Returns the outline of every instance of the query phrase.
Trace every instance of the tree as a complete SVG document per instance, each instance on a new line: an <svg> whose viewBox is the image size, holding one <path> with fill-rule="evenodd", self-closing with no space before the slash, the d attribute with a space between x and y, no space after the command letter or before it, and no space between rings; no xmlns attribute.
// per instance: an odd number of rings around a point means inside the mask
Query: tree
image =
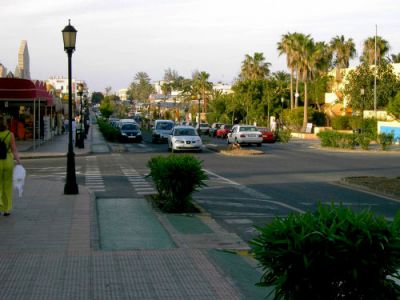
<svg viewBox="0 0 400 300"><path fill-rule="evenodd" d="M164 81L171 82L178 80L180 76L179 75L177 71L170 68L169 68L165 70L164 71L164 78L163 76Z"/></svg>
<svg viewBox="0 0 400 300"><path fill-rule="evenodd" d="M375 37L369 37L364 41L363 48L363 53L361 57L360 56L360 61L368 64L371 65L375 64ZM376 54L377 64L380 64L388 52L390 48L388 41L384 40L382 37L378 36L376 38Z"/></svg>
<svg viewBox="0 0 400 300"><path fill-rule="evenodd" d="M337 36L331 39L330 44L330 48L333 53L335 57L333 64L336 68L336 81L341 82L341 76L340 69L347 68L349 67L350 58L351 59L355 58L356 52L355 45L352 39L350 38L346 40L342 34L341 36Z"/></svg>
<svg viewBox="0 0 400 300"><path fill-rule="evenodd" d="M92 105L93 104L98 104L104 99L104 95L100 92L93 92L91 98Z"/></svg>
<svg viewBox="0 0 400 300"><path fill-rule="evenodd" d="M241 72L239 76L240 80L255 80L264 79L268 76L270 72L269 67L271 64L267 62L265 62L265 59L262 53L255 52L253 56L246 54L244 61L242 63Z"/></svg>
<svg viewBox="0 0 400 300"><path fill-rule="evenodd" d="M354 70L350 71L347 77L348 82L344 90L344 94L349 100L349 106L355 111L362 112L367 109L372 110L374 107L374 78L375 66L373 67L365 63L363 63ZM393 67L389 64L383 61L378 67L377 72L377 88L376 92L377 96L377 108L385 108L388 104L390 99L395 96L400 87L400 83L399 80L393 71ZM361 92L362 88L365 91L363 96Z"/></svg>
<svg viewBox="0 0 400 300"><path fill-rule="evenodd" d="M389 105L388 103L387 111L392 114L398 119L400 119L400 92L397 92L395 97L389 100Z"/></svg>
<svg viewBox="0 0 400 300"><path fill-rule="evenodd" d="M111 101L110 97L106 96L101 103L99 108L102 116L107 119L111 116L114 110L114 106L112 102Z"/></svg>
<svg viewBox="0 0 400 300"><path fill-rule="evenodd" d="M143 72L139 72L135 75L134 80L130 85L127 94L132 98L130 99L139 100L145 102L147 101L151 93L155 92L154 88L150 83L150 79L147 73Z"/></svg>
<svg viewBox="0 0 400 300"><path fill-rule="evenodd" d="M308 120L308 81L326 72L328 68L331 57L331 53L328 46L324 42L320 42L314 43L314 40L308 36L304 36L304 38L299 41L299 46L298 50L299 52L298 69L304 84L304 103L303 126L303 130L305 130L307 126Z"/></svg>
<svg viewBox="0 0 400 300"><path fill-rule="evenodd" d="M193 75L193 83L194 89L198 91L203 101L203 112L207 114L207 95L212 91L212 87L213 87L212 83L208 81L210 75L207 72L203 71L201 72L195 72Z"/></svg>
<svg viewBox="0 0 400 300"><path fill-rule="evenodd" d="M391 54L390 61L393 63L400 63L400 53L396 53L398 54Z"/></svg>
<svg viewBox="0 0 400 300"><path fill-rule="evenodd" d="M284 35L283 34L280 42L278 42L278 47L279 55L285 54L287 59L287 66L290 70L290 108L293 109L295 105L294 100L295 102L293 91L293 83L294 71L296 66L294 58L294 50L295 44L294 39L295 35L289 32L288 33Z"/></svg>

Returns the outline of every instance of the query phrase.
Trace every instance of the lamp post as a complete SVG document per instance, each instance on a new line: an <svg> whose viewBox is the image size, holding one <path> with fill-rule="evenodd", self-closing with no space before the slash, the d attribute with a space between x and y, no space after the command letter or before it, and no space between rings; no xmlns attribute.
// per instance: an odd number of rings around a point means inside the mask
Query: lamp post
<svg viewBox="0 0 400 300"><path fill-rule="evenodd" d="M79 194L78 186L76 181L75 164L73 148L72 141L72 92L71 79L72 75L71 66L72 53L74 52L76 40L77 30L71 25L69 20L68 24L62 31L64 45L64 49L67 53L68 57L68 107L69 129L68 154L67 152L67 167L66 182L64 188L64 194Z"/></svg>

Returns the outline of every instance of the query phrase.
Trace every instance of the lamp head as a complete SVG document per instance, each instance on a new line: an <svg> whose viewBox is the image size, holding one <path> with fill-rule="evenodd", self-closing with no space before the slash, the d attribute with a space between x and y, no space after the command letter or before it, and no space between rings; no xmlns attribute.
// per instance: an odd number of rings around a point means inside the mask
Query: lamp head
<svg viewBox="0 0 400 300"><path fill-rule="evenodd" d="M77 31L70 23L70 19L69 22L67 26L62 30L64 46L64 50L67 52L73 52L75 49L76 39Z"/></svg>

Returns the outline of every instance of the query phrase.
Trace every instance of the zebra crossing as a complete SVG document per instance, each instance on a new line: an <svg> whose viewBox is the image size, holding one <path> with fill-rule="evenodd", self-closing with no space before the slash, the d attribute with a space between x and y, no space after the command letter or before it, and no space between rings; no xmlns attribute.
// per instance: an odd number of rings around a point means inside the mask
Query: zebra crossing
<svg viewBox="0 0 400 300"><path fill-rule="evenodd" d="M99 167L97 164L97 157L95 156L87 156L86 159L87 165L85 175L85 184L88 188L90 190L96 192L106 192L104 180Z"/></svg>
<svg viewBox="0 0 400 300"><path fill-rule="evenodd" d="M141 175L134 169L133 168L129 168L122 166L120 166L122 172L127 178L131 185L138 195L146 195L155 194L156 192L152 185Z"/></svg>
<svg viewBox="0 0 400 300"><path fill-rule="evenodd" d="M121 156L118 154L113 154L114 162L116 166L118 166L122 173L122 176L126 178L130 185L137 194L143 196L147 195L156 194L156 191L153 186L151 182L147 181L144 176L139 173L138 171L131 167L127 167ZM107 187L104 178L98 165L97 156L87 156L86 159L86 170L84 174L85 178L85 184L88 188L90 190L94 192L107 192ZM110 187L108 191L110 193Z"/></svg>

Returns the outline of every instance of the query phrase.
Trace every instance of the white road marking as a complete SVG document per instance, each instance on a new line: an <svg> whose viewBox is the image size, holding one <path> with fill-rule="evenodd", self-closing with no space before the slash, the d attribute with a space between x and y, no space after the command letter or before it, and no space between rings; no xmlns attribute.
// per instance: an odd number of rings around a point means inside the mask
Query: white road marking
<svg viewBox="0 0 400 300"><path fill-rule="evenodd" d="M204 169L205 172L218 178L230 184L235 188L252 197L252 199L255 198L261 199L266 202L280 206L300 213L306 212L298 208L278 201L268 200L272 198L271 197L267 195L261 193L257 191L246 186L240 184L224 177L214 173L214 172Z"/></svg>

